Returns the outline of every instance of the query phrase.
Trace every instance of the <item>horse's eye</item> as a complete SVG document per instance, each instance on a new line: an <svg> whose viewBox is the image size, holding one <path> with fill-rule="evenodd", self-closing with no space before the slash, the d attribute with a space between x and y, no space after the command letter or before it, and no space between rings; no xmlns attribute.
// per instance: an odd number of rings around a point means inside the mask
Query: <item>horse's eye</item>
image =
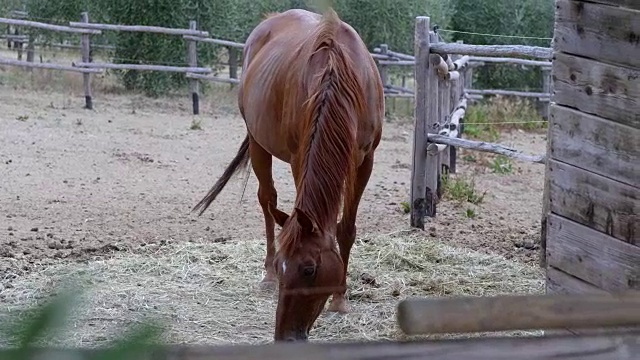
<svg viewBox="0 0 640 360"><path fill-rule="evenodd" d="M315 265L311 265L309 266L305 266L303 269L303 275L306 277L311 277L315 275L316 271L316 267Z"/></svg>

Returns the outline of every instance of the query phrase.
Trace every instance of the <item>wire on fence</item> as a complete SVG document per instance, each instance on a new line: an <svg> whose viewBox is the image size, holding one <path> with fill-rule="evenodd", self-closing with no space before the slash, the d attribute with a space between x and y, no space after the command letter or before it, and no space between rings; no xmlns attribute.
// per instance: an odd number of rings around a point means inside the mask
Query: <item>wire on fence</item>
<svg viewBox="0 0 640 360"><path fill-rule="evenodd" d="M551 41L553 38L543 37L537 37L517 35L490 34L484 33L480 33L464 31L456 30L438 29L439 33L440 32L459 33L464 34L481 36L506 38L523 39L542 40Z"/></svg>
<svg viewBox="0 0 640 360"><path fill-rule="evenodd" d="M548 121L544 120L536 120L532 121L523 121L503 122L466 122L465 120L464 125L491 125L512 124L521 124L542 123L548 123Z"/></svg>

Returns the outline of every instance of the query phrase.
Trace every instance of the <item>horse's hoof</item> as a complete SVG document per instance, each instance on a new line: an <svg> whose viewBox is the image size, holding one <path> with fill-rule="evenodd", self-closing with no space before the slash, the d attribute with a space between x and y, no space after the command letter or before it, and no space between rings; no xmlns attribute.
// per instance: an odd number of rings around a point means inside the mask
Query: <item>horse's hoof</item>
<svg viewBox="0 0 640 360"><path fill-rule="evenodd" d="M341 314L345 314L349 313L349 308L348 310L347 302L343 300L339 300L337 301L332 301L329 306L327 310L329 312L336 312Z"/></svg>

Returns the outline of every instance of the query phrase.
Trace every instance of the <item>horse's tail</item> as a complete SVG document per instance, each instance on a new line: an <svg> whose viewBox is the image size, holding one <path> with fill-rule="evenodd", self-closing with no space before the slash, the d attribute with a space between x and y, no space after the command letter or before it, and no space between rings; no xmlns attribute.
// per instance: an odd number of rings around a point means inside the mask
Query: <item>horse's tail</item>
<svg viewBox="0 0 640 360"><path fill-rule="evenodd" d="M249 134L247 134L234 158L224 171L222 175L209 191L205 197L191 210L196 211L197 209L201 209L199 215L202 215L223 189L232 176L236 174L240 168L246 168L249 164L250 157L249 156Z"/></svg>
<svg viewBox="0 0 640 360"><path fill-rule="evenodd" d="M363 87L359 80L355 67L342 45L336 40L343 25L335 11L330 7L324 14L315 32L309 59L309 67L314 70L320 68L318 75L310 84L312 94L304 107L305 138L309 140L303 150L308 163L306 173L312 173L307 179L314 182L311 191L317 193L309 198L320 213L332 216L335 210L333 206L339 206L343 196L350 197L355 173L354 157L356 142L357 122L365 109ZM325 194L318 199L317 192ZM321 219L328 221L335 221L335 219Z"/></svg>

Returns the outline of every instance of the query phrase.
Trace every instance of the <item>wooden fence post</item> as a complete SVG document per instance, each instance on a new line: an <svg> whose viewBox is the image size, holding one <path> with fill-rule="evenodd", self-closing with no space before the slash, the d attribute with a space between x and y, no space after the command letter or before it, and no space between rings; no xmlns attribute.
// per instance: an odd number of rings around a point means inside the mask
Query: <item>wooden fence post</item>
<svg viewBox="0 0 640 360"><path fill-rule="evenodd" d="M29 34L27 46L27 59L26 57L27 62L33 62L34 60L35 54L34 49L35 51L34 36L31 34ZM30 72L33 68L29 68Z"/></svg>
<svg viewBox="0 0 640 360"><path fill-rule="evenodd" d="M91 110L93 109L92 99L91 82L91 77L90 73L83 73L83 82L85 97L85 108ZM90 42L90 34L81 34L81 42L82 62L86 63L90 62L90 55L91 51ZM88 12L82 12L81 15L81 22L85 23L89 23L89 17Z"/></svg>
<svg viewBox="0 0 640 360"><path fill-rule="evenodd" d="M437 78L429 59L431 45L429 35L430 17L420 16L416 18L414 47L415 55L415 64L414 68L415 78L415 115L412 168L411 191L411 218L410 223L412 227L424 229L424 215L435 216L435 207L437 159L435 167L428 168L429 157L426 150L427 144L427 136L437 119L438 98L437 93ZM429 164L433 165L433 155Z"/></svg>
<svg viewBox="0 0 640 360"><path fill-rule="evenodd" d="M444 151L439 151L437 144L431 144L427 143L427 150L431 147L436 150L431 152L427 151L427 164L426 170L427 184L427 189L435 189L433 207L427 206L426 216L435 217L437 204L444 193L442 182L444 155ZM435 69L431 69L430 73L434 78L428 94L436 98L436 106L434 114L434 118L429 119L428 126L428 133L438 134L441 130L441 126L448 117L447 108L447 103L449 99L449 95L446 91L448 82L444 77L439 75ZM440 42L440 38L436 32L430 32L429 35L431 44ZM451 61L447 56L445 61ZM441 56L433 54L429 56Z"/></svg>
<svg viewBox="0 0 640 360"><path fill-rule="evenodd" d="M192 98L192 106L194 115L199 115L199 80L194 78L189 80L190 84L190 90ZM189 66L194 68L198 66L197 57L197 45L196 41L192 40L187 40L187 59ZM189 30L197 30L197 23L194 19L189 22Z"/></svg>
<svg viewBox="0 0 640 360"><path fill-rule="evenodd" d="M21 61L23 56L23 40L17 36L21 34L17 26L14 30L15 39L13 43L13 47L17 50L17 60Z"/></svg>
<svg viewBox="0 0 640 360"><path fill-rule="evenodd" d="M229 60L229 77L233 79L238 79L238 52L236 48L228 45L227 50L228 48ZM233 82L231 85L234 86Z"/></svg>
<svg viewBox="0 0 640 360"><path fill-rule="evenodd" d="M464 84L466 73L466 69L468 69L468 64L460 73L460 78L449 80L451 81L450 96L451 96L450 103L450 113L452 113L456 108L464 95ZM454 146L449 146L449 173L455 174L457 170L457 148ZM460 129L456 128L456 137L460 138ZM455 61L462 57L457 55L452 58L453 61ZM457 41L457 43L463 43L462 39Z"/></svg>
<svg viewBox="0 0 640 360"><path fill-rule="evenodd" d="M378 64L379 71L382 82L385 88L388 84L388 69L386 65L382 64ZM380 47L380 54L386 56L388 56L388 45L386 44L381 44Z"/></svg>
<svg viewBox="0 0 640 360"><path fill-rule="evenodd" d="M551 68L542 68L542 75L543 79L542 90L543 93L551 93ZM542 116L545 120L549 120L550 101L542 101Z"/></svg>

